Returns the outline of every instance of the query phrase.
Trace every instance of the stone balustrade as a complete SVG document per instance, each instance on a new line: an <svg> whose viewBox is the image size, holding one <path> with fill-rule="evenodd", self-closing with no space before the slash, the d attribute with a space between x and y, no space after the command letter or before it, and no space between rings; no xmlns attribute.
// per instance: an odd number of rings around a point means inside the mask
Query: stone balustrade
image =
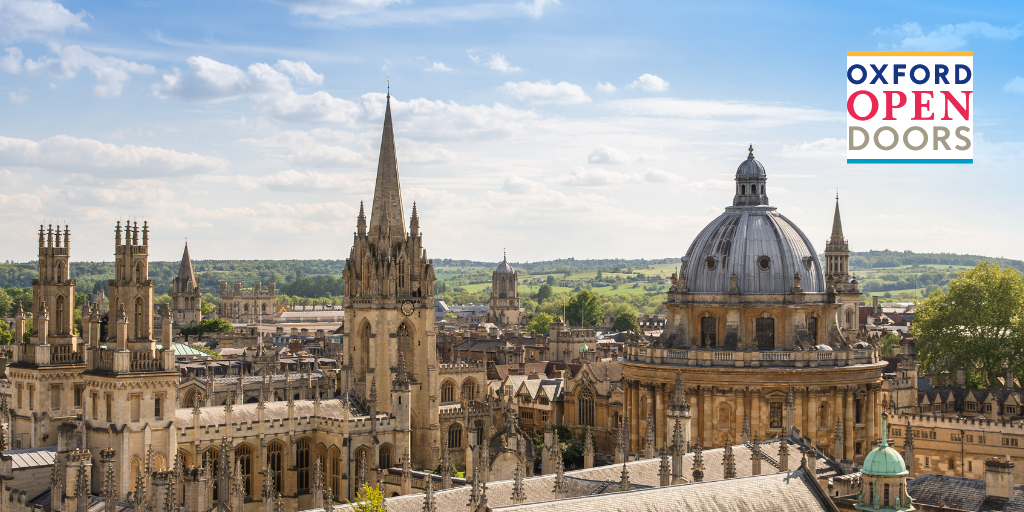
<svg viewBox="0 0 1024 512"><path fill-rule="evenodd" d="M880 360L878 350L870 349L823 351L799 351L779 350L763 351L753 350L733 351L701 348L681 349L670 349L650 347L628 346L625 349L626 360L647 363L689 366L732 367L740 368L747 367L792 367L796 368L811 367L837 367L876 363Z"/></svg>

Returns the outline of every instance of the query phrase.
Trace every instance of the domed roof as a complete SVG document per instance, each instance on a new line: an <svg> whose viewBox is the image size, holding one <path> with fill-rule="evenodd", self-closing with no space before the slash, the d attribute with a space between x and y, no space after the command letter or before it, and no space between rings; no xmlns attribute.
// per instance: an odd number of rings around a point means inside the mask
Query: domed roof
<svg viewBox="0 0 1024 512"><path fill-rule="evenodd" d="M589 351L589 349L588 345L584 343L579 347L578 351L582 353L585 352Z"/></svg>
<svg viewBox="0 0 1024 512"><path fill-rule="evenodd" d="M511 266L507 261L507 255L503 260L497 267L494 271L498 274L513 274L514 270Z"/></svg>
<svg viewBox="0 0 1024 512"><path fill-rule="evenodd" d="M861 472L866 475L873 476L904 476L909 474L904 460L897 450L889 446L887 438L887 421L888 415L882 412L882 439L878 447L874 449L866 456Z"/></svg>
<svg viewBox="0 0 1024 512"><path fill-rule="evenodd" d="M798 227L768 204L762 186L753 197L749 191L754 189L737 186L737 195L733 205L704 228L693 241L683 259L687 290L691 293L726 294L735 291L744 294L790 294L796 285L795 276L799 276L799 288L806 293L825 293L824 275L816 251L810 241ZM752 151L737 171L737 181L743 184L751 183L764 184L764 168L753 156ZM733 275L737 280L733 291Z"/></svg>

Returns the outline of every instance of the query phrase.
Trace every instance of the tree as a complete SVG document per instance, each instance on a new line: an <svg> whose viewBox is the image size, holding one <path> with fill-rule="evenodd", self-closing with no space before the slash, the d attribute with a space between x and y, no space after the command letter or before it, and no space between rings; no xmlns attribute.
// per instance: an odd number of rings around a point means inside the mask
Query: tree
<svg viewBox="0 0 1024 512"><path fill-rule="evenodd" d="M230 333L234 332L234 327L226 319L219 318L217 319L205 319L196 324L180 328L180 334L185 336L194 335L200 336L207 333L216 332Z"/></svg>
<svg viewBox="0 0 1024 512"><path fill-rule="evenodd" d="M373 487L365 483L358 493L355 502L348 501L348 504L351 505L353 512L386 512L386 507L384 502L385 498L383 493L379 487Z"/></svg>
<svg viewBox="0 0 1024 512"><path fill-rule="evenodd" d="M201 299L201 313L203 316L207 316L211 314L215 308L216 305Z"/></svg>
<svg viewBox="0 0 1024 512"><path fill-rule="evenodd" d="M8 325L5 321L0 321L0 345L9 345L13 343L14 334L11 331Z"/></svg>
<svg viewBox="0 0 1024 512"><path fill-rule="evenodd" d="M604 309L600 301L594 293L588 290L584 290L571 297L565 307L566 315L565 322L569 325L598 326L604 317Z"/></svg>
<svg viewBox="0 0 1024 512"><path fill-rule="evenodd" d="M618 331L627 331L632 332L637 331L639 327L637 317L635 311L631 313L627 311L622 311L615 319L613 326L613 330Z"/></svg>
<svg viewBox="0 0 1024 512"><path fill-rule="evenodd" d="M15 302L11 297L4 289L0 288L0 317L12 317L15 307Z"/></svg>
<svg viewBox="0 0 1024 512"><path fill-rule="evenodd" d="M551 297L553 293L552 288L550 284L544 284L539 287L537 294L537 302L543 302L547 299ZM548 277L553 280L551 276Z"/></svg>
<svg viewBox="0 0 1024 512"><path fill-rule="evenodd" d="M982 262L974 268L960 272L949 284L949 291L937 290L919 304L911 332L916 338L917 353L926 367L934 367L938 373L954 374L958 368L964 368L969 375L976 373L982 385L989 387L999 387L997 380L1010 364L1019 373L1024 349L1024 278L1012 268L1003 268L988 262Z"/></svg>
<svg viewBox="0 0 1024 512"><path fill-rule="evenodd" d="M556 280L554 276L549 274L546 278L546 284L550 286L556 285L555 284Z"/></svg>
<svg viewBox="0 0 1024 512"><path fill-rule="evenodd" d="M889 332L878 341L881 348L882 355L887 356L893 356L893 348L898 346L902 340L900 336L893 332Z"/></svg>
<svg viewBox="0 0 1024 512"><path fill-rule="evenodd" d="M546 313L539 313L531 320L527 326L527 331L542 334L550 331L550 325L554 320L554 316Z"/></svg>

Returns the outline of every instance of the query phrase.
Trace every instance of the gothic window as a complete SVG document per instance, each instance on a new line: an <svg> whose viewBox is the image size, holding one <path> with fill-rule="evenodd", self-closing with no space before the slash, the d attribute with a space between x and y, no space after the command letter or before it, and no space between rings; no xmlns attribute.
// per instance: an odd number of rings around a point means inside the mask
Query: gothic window
<svg viewBox="0 0 1024 512"><path fill-rule="evenodd" d="M816 317L809 317L807 323L807 329L812 342L812 343L817 344L818 340L818 322Z"/></svg>
<svg viewBox="0 0 1024 512"><path fill-rule="evenodd" d="M333 494L337 497L340 496L342 470L341 467L341 455L340 451L337 447L333 446L328 451L328 462L327 460L328 476L327 480L329 487L333 490Z"/></svg>
<svg viewBox="0 0 1024 512"><path fill-rule="evenodd" d="M310 475L309 476L310 464L310 441L307 437L297 442L296 451L297 483L297 488L301 491L309 489Z"/></svg>
<svg viewBox="0 0 1024 512"><path fill-rule="evenodd" d="M591 390L589 387L583 389L578 400L578 424L582 426L594 426L594 398Z"/></svg>
<svg viewBox="0 0 1024 512"><path fill-rule="evenodd" d="M449 427L447 436L449 448L462 448L462 440L463 432L462 425L458 423L452 423Z"/></svg>
<svg viewBox="0 0 1024 512"><path fill-rule="evenodd" d="M822 403L819 408L819 427L824 428L829 428L832 426L832 422L830 412L830 406L826 403Z"/></svg>
<svg viewBox="0 0 1024 512"><path fill-rule="evenodd" d="M775 429L779 429L783 428L783 406L782 402L769 402L769 428Z"/></svg>
<svg viewBox="0 0 1024 512"><path fill-rule="evenodd" d="M847 329L851 329L853 328L855 324L854 320L853 311L852 309L848 309L846 313L846 327Z"/></svg>
<svg viewBox="0 0 1024 512"><path fill-rule="evenodd" d="M240 444L235 450L235 455L236 465L240 470L242 478L243 488L243 494L247 496L252 496L251 489L252 463L251 459L252 449L248 444Z"/></svg>
<svg viewBox="0 0 1024 512"><path fill-rule="evenodd" d="M283 467L282 454L284 450L284 445L279 441L275 440L268 445L267 450L267 470L271 471L274 480L275 492L282 492L282 471Z"/></svg>
<svg viewBox="0 0 1024 512"><path fill-rule="evenodd" d="M58 262L57 269L57 282L62 283L67 280L67 275L66 268L63 262Z"/></svg>
<svg viewBox="0 0 1024 512"><path fill-rule="evenodd" d="M731 409L728 403L722 402L718 409L718 427L724 429L729 429L731 422Z"/></svg>
<svg viewBox="0 0 1024 512"><path fill-rule="evenodd" d="M380 446L378 456L378 468L384 470L392 467L394 462L393 460L394 454L393 455L394 450L393 446L389 444L384 444Z"/></svg>
<svg viewBox="0 0 1024 512"><path fill-rule="evenodd" d="M771 349L775 347L774 336L775 333L774 318L757 318L755 322L755 335L758 348L765 349Z"/></svg>
<svg viewBox="0 0 1024 512"><path fill-rule="evenodd" d="M178 454L179 459L182 467L187 467L191 466L191 453L184 449L179 449Z"/></svg>
<svg viewBox="0 0 1024 512"><path fill-rule="evenodd" d="M701 346L715 347L717 343L717 332L716 334L717 320L713 317L705 317L701 319Z"/></svg>
<svg viewBox="0 0 1024 512"><path fill-rule="evenodd" d="M136 489L136 476L142 472L141 467L141 459L138 457L132 457L130 461L130 473L131 477L129 481L130 490L134 492Z"/></svg>
<svg viewBox="0 0 1024 512"><path fill-rule="evenodd" d="M154 457L154 468L159 471L162 471L166 469L166 465L165 458L162 454L156 454Z"/></svg>
<svg viewBox="0 0 1024 512"><path fill-rule="evenodd" d="M399 327L397 332L398 340L398 349L400 354L404 355L407 363L411 362L412 351L411 338L411 333L408 324L403 322Z"/></svg>
<svg viewBox="0 0 1024 512"><path fill-rule="evenodd" d="M143 280L142 277L143 274L142 269L142 263L140 262L136 265L135 270L135 280L136 284L141 284Z"/></svg>
<svg viewBox="0 0 1024 512"><path fill-rule="evenodd" d="M137 339L143 338L143 326L144 304L143 299L140 297L136 299L135 306L135 323L134 338Z"/></svg>
<svg viewBox="0 0 1024 512"><path fill-rule="evenodd" d="M56 304L55 308L56 312L56 334L66 334L65 327L64 328L66 317L66 307L64 295L58 295L56 299Z"/></svg>
<svg viewBox="0 0 1024 512"><path fill-rule="evenodd" d="M475 400L476 394L476 382L471 378L467 378L462 385L462 397L467 401Z"/></svg>
<svg viewBox="0 0 1024 512"><path fill-rule="evenodd" d="M261 307L261 312L262 314L266 314L266 304L262 304Z"/></svg>
<svg viewBox="0 0 1024 512"><path fill-rule="evenodd" d="M247 304L245 304L243 310L245 314L248 314L249 312L249 305Z"/></svg>
<svg viewBox="0 0 1024 512"><path fill-rule="evenodd" d="M218 448L211 446L203 452L202 459L209 468L211 475L215 475L219 472L220 453ZM218 478L212 478L212 496L217 497L219 487L218 482Z"/></svg>
<svg viewBox="0 0 1024 512"><path fill-rule="evenodd" d="M455 401L455 384L450 380L446 380L441 387L441 403L451 403Z"/></svg>
<svg viewBox="0 0 1024 512"><path fill-rule="evenodd" d="M475 420L474 426L473 427L476 432L477 438L480 443L486 442L484 435L485 431L484 429L484 425L483 421L479 420Z"/></svg>

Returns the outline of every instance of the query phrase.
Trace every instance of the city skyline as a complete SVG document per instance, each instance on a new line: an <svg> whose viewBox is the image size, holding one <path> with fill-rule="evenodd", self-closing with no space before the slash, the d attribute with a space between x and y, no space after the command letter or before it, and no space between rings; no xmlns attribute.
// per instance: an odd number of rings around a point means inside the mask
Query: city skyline
<svg viewBox="0 0 1024 512"><path fill-rule="evenodd" d="M1002 236L1002 226L1022 218L1013 193L1024 183L1008 169L1024 138L1015 121L1024 101L1024 70L1012 57L1021 50L1021 8L1014 4L966 7L946 1L927 11L906 5L859 11L799 2L764 5L737 1L713 6L653 2L627 6L559 1L424 4L388 1L250 1L225 4L136 2L113 5L51 0L0 1L0 102L0 200L8 235L0 260L34 260L37 225L67 223L72 229L72 261L110 261L113 223L131 218L150 222L154 261L176 260L187 237L196 259L344 259L360 202L371 200L386 90L390 87L405 211L417 201L428 256L497 262L505 246L511 260L680 257L699 230L731 203L734 172L750 146L767 171L769 202L802 228L820 254L828 237L837 187L851 249L967 253L1024 260L1024 243ZM849 166L845 164L845 51L877 49L975 51L977 108L974 166Z"/></svg>

